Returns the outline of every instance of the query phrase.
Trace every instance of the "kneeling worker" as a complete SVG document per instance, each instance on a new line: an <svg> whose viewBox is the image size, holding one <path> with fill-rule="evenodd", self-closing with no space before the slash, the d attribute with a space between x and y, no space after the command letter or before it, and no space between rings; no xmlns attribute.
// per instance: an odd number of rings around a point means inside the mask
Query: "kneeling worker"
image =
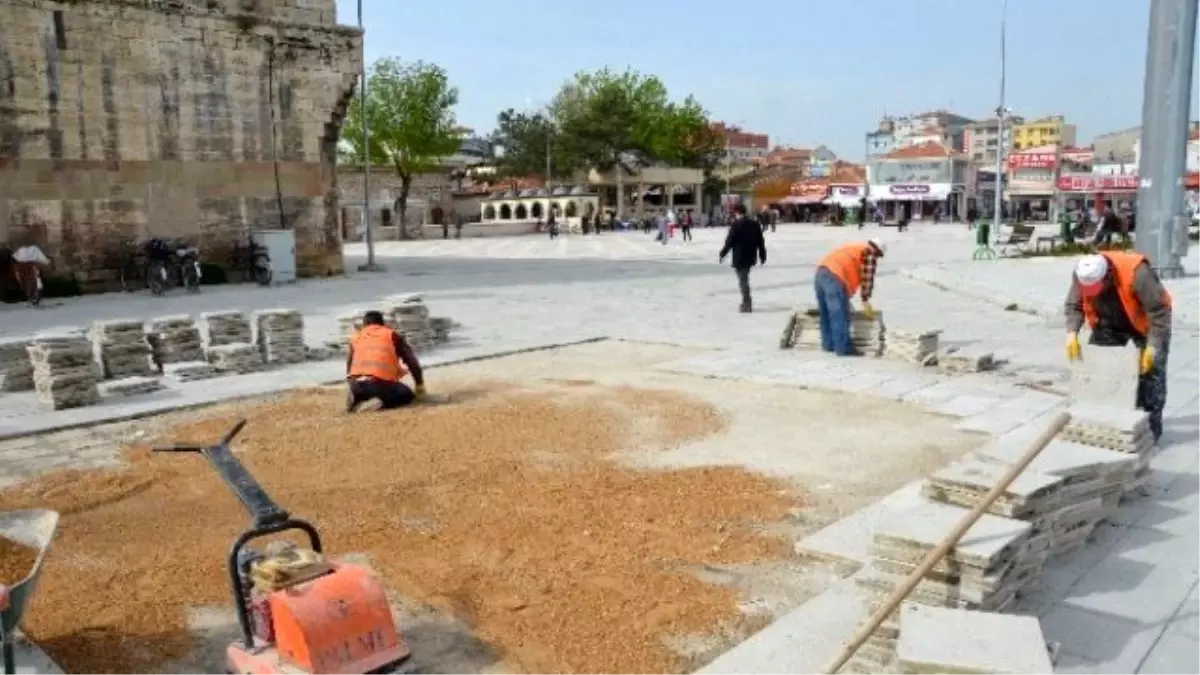
<svg viewBox="0 0 1200 675"><path fill-rule="evenodd" d="M856 293L860 294L865 315L869 318L874 316L874 311L869 302L872 296L878 260L884 256L887 246L878 239L872 239L867 242L856 242L843 245L824 257L818 264L814 285L819 312L819 320L822 350L844 356L857 355L851 336L851 325L852 311L849 301Z"/></svg>
<svg viewBox="0 0 1200 675"><path fill-rule="evenodd" d="M382 410L406 405L424 397L425 392L422 369L411 348L403 337L385 325L381 312L369 311L364 314L363 327L350 341L347 363L347 377L349 388L346 406L348 412L354 412L360 404L371 399L380 399ZM415 391L408 388L401 380L409 371L412 375L415 383Z"/></svg>
<svg viewBox="0 0 1200 675"><path fill-rule="evenodd" d="M1066 355L1072 361L1082 358L1078 334L1085 318L1091 329L1089 344L1100 346L1126 346L1131 340L1140 351L1136 407L1148 413L1150 427L1156 442L1162 434L1162 417L1167 391L1167 366L1172 316L1172 298L1143 255L1131 252L1106 251L1100 254L1084 256L1077 264L1064 306L1067 332Z"/></svg>

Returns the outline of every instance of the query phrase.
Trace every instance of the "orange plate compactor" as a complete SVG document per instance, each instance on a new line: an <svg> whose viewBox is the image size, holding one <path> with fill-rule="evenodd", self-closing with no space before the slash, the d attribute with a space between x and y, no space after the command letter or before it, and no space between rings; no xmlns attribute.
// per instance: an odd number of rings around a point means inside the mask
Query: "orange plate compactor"
<svg viewBox="0 0 1200 675"><path fill-rule="evenodd" d="M273 501L231 451L229 445L246 424L243 419L217 445L154 448L158 451L198 452L204 455L253 517L252 525L233 542L228 559L228 570L241 638L227 647L228 672L242 674L303 673L356 674L407 671L410 651L398 633L382 582L373 574L360 566L325 561L319 534L312 524L293 517ZM247 546L254 540L294 529L308 535L309 550L273 541L261 551Z"/></svg>

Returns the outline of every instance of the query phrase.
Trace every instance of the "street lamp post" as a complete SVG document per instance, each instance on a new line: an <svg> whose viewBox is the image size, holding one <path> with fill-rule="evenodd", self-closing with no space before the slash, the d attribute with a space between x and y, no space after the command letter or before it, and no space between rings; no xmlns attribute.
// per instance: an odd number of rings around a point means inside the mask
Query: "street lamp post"
<svg viewBox="0 0 1200 675"><path fill-rule="evenodd" d="M998 147L996 169L994 179L994 194L993 233L999 240L1002 215L1003 176L1003 170L1005 155L1004 127L1006 110L1005 105L1006 83L1006 30L1007 0L1003 0L1000 27L1000 64L1001 68L1000 79L999 105L996 111L998 118Z"/></svg>
<svg viewBox="0 0 1200 675"><path fill-rule="evenodd" d="M1150 260L1152 268L1164 279L1182 276L1181 255L1187 251L1187 220L1183 213L1184 194L1183 179L1186 169L1186 154L1196 41L1197 3L1193 0L1151 0L1144 89L1137 215L1136 249Z"/></svg>
<svg viewBox="0 0 1200 675"><path fill-rule="evenodd" d="M371 165L369 120L366 113L368 88L365 51L365 35L362 0L357 0L357 21L359 30L363 37L364 48L360 60L360 113L363 130L363 214L365 229L365 240L367 252L367 262L359 267L359 271L369 272L380 271L384 269L376 263L374 234L371 210L370 171Z"/></svg>

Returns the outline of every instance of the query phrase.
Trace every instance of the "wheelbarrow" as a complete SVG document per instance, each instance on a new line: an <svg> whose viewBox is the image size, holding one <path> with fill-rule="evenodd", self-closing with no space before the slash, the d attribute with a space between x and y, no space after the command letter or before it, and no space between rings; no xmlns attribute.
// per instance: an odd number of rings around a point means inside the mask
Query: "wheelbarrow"
<svg viewBox="0 0 1200 675"><path fill-rule="evenodd" d="M59 519L59 512L43 509L31 509L0 513L0 536L36 550L38 554L35 562L24 578L10 587L0 584L0 644L3 654L4 673L10 675L16 673L15 645L17 632L23 615L35 591L46 555L56 530Z"/></svg>

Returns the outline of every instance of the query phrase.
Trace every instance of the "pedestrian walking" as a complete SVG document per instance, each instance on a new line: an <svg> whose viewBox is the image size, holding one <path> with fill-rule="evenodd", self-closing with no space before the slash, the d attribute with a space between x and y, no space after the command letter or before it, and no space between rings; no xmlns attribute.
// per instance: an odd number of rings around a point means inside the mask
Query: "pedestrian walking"
<svg viewBox="0 0 1200 675"><path fill-rule="evenodd" d="M682 241L687 242L692 241L692 233L693 221L692 210L684 210L680 219L680 224L682 235Z"/></svg>
<svg viewBox="0 0 1200 675"><path fill-rule="evenodd" d="M767 253L761 225L747 217L746 207L740 203L734 206L735 219L729 229L723 246L719 254L719 262L722 263L728 254L731 258L731 262L736 274L741 298L740 313L752 313L752 301L749 277L751 268L757 264L766 264Z"/></svg>
<svg viewBox="0 0 1200 675"><path fill-rule="evenodd" d="M546 225L550 240L556 239L559 233L555 209L551 209L548 214L547 221Z"/></svg>

